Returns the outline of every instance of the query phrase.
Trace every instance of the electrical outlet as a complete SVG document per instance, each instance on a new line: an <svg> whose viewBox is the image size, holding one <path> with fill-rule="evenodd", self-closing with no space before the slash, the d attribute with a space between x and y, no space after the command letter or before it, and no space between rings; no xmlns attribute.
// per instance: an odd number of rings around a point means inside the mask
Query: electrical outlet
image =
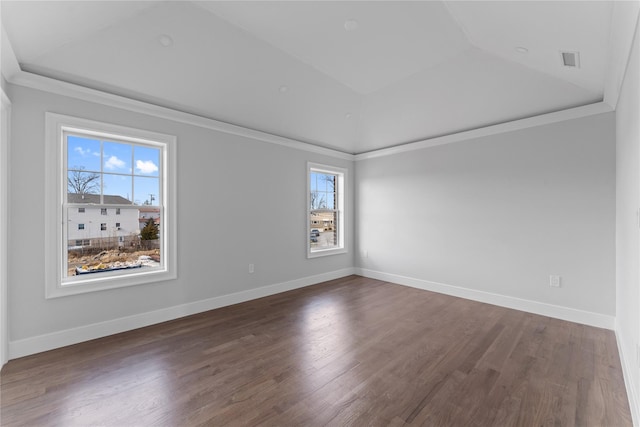
<svg viewBox="0 0 640 427"><path fill-rule="evenodd" d="M255 273L254 272L254 264L249 264L248 271L251 274Z"/></svg>
<svg viewBox="0 0 640 427"><path fill-rule="evenodd" d="M557 288L561 287L561 276L557 275L550 275L549 278L549 286L552 287L557 287Z"/></svg>

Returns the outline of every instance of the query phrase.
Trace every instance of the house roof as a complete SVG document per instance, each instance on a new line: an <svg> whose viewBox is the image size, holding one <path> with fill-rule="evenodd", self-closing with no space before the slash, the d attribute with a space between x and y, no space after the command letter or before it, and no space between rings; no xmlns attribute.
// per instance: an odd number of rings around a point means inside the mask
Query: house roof
<svg viewBox="0 0 640 427"><path fill-rule="evenodd" d="M160 212L160 208L156 206L151 206L143 205L138 208L141 213L144 212L149 212L158 213Z"/></svg>
<svg viewBox="0 0 640 427"><path fill-rule="evenodd" d="M312 219L321 220L334 220L336 214L332 211L328 212L316 211L312 211L311 214Z"/></svg>
<svg viewBox="0 0 640 427"><path fill-rule="evenodd" d="M85 204L101 204L100 199L100 195L96 194L90 194L68 193L68 203ZM126 205L132 205L131 201L127 199L117 195L103 195L103 204Z"/></svg>

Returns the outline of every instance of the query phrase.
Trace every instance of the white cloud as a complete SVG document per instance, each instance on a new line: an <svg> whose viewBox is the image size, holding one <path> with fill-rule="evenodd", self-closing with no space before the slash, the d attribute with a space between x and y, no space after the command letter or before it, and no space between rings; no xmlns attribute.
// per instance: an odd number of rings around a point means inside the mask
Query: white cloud
<svg viewBox="0 0 640 427"><path fill-rule="evenodd" d="M158 171L158 167L154 162L150 160L146 161L137 160L136 165L136 169L140 172L146 174L150 174Z"/></svg>
<svg viewBox="0 0 640 427"><path fill-rule="evenodd" d="M78 152L83 158L89 154L90 154L90 150L84 150L82 147L78 146L74 148L74 151Z"/></svg>
<svg viewBox="0 0 640 427"><path fill-rule="evenodd" d="M124 161L119 159L115 156L111 156L105 163L105 168L112 170L117 169L123 168L125 166L125 162Z"/></svg>
<svg viewBox="0 0 640 427"><path fill-rule="evenodd" d="M100 157L100 152L91 151L90 149L84 149L84 148L80 146L76 146L75 148L74 146L74 151L78 153L82 157L86 157L90 155L96 156Z"/></svg>

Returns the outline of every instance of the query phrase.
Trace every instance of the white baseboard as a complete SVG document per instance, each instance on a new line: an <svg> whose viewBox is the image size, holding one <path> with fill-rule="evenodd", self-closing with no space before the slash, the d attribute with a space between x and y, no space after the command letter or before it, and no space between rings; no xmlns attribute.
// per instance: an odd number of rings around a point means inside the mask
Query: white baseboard
<svg viewBox="0 0 640 427"><path fill-rule="evenodd" d="M635 426L640 426L640 400L637 391L633 384L633 370L635 357L633 350L630 355L625 351L625 347L621 338L618 325L616 325L615 333L618 350L620 357L624 380L634 427Z"/></svg>
<svg viewBox="0 0 640 427"><path fill-rule="evenodd" d="M19 340L9 342L9 360L102 337L143 327L214 309L292 290L355 274L355 268L347 268L326 273L302 278L249 290L189 303L115 319Z"/></svg>
<svg viewBox="0 0 640 427"><path fill-rule="evenodd" d="M171 320L190 315L287 291L355 274L399 284L505 307L608 329L614 329L615 318L610 316L495 294L382 272L359 268L348 268L330 272L226 295L97 323L9 342L9 360L114 334Z"/></svg>
<svg viewBox="0 0 640 427"><path fill-rule="evenodd" d="M372 278L421 289L481 302L532 313L602 328L613 330L615 326L615 317L592 312L585 311L502 295L455 286L383 272L360 268L356 268L356 273L365 277Z"/></svg>

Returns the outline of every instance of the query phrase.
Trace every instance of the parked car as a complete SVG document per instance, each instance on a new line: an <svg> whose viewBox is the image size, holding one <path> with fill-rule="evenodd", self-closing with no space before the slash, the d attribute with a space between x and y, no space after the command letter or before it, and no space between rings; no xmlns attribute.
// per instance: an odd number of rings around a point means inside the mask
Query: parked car
<svg viewBox="0 0 640 427"><path fill-rule="evenodd" d="M314 237L318 237L320 235L320 231L317 229L311 229L311 236Z"/></svg>
<svg viewBox="0 0 640 427"><path fill-rule="evenodd" d="M318 242L318 238L317 237L312 235L311 237L310 235L310 240L312 243L316 243Z"/></svg>

